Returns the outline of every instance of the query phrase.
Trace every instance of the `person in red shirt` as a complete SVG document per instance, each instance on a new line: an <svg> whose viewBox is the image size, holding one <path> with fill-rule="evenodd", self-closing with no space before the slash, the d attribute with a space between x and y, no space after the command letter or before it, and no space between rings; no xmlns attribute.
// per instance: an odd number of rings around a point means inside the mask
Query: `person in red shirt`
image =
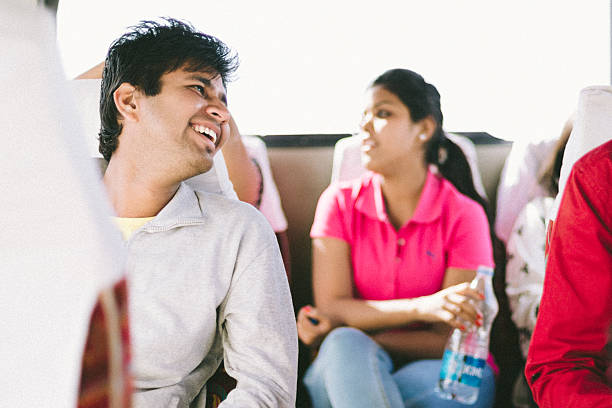
<svg viewBox="0 0 612 408"><path fill-rule="evenodd" d="M528 356L525 373L537 403L542 408L568 406L591 407L612 407L612 390L606 378L606 370L609 365L606 347L612 315L612 191L612 141L609 141L585 155L574 165L566 186L551 238L542 298Z"/></svg>

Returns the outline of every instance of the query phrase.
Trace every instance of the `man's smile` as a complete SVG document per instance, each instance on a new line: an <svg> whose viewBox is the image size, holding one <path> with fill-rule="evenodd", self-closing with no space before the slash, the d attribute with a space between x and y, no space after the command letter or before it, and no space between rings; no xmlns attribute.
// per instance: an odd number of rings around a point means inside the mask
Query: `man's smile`
<svg viewBox="0 0 612 408"><path fill-rule="evenodd" d="M191 127L197 132L207 137L216 146L217 138L218 140L217 134L214 130L204 125L198 124L192 124Z"/></svg>

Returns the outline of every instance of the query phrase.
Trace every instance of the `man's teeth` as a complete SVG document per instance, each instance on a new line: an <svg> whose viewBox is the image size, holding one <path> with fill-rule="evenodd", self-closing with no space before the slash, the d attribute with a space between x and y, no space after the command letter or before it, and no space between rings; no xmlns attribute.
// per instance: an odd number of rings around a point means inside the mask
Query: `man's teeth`
<svg viewBox="0 0 612 408"><path fill-rule="evenodd" d="M199 133L203 134L207 136L211 139L213 143L216 143L217 137L216 133L211 129L205 126L199 125L192 125L193 129Z"/></svg>

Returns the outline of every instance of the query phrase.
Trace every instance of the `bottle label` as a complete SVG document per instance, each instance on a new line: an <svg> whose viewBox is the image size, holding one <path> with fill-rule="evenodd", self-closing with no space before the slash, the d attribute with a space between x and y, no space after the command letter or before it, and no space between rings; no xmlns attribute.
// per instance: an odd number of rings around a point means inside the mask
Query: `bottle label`
<svg viewBox="0 0 612 408"><path fill-rule="evenodd" d="M460 353L456 353L448 349L444 352L440 374L440 379L443 380L449 379L447 380L457 381L459 372L461 371L461 367L464 359L464 355Z"/></svg>
<svg viewBox="0 0 612 408"><path fill-rule="evenodd" d="M464 384L469 386L476 387L480 387L481 381L483 374L485 363L484 359L477 358L467 355L469 356L465 356L463 367L460 379L459 381Z"/></svg>
<svg viewBox="0 0 612 408"><path fill-rule="evenodd" d="M440 374L440 380L446 380L457 381L462 384L476 388L480 387L481 381L483 375L484 367L486 363L484 359L477 358L473 356L457 353L447 349L444 353L442 363Z"/></svg>

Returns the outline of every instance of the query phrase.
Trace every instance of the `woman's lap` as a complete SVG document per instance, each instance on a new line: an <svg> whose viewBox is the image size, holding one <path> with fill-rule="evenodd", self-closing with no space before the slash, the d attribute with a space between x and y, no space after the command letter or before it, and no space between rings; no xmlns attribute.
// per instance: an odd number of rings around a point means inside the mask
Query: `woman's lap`
<svg viewBox="0 0 612 408"><path fill-rule="evenodd" d="M304 382L309 392L315 408L332 407L403 407L401 396L391 376L393 369L393 364L387 353L367 335L356 329L344 327L332 331L326 338L321 347L318 355L305 375Z"/></svg>
<svg viewBox="0 0 612 408"><path fill-rule="evenodd" d="M455 401L441 399L435 391L435 387L438 381L442 361L439 359L431 360L419 360L408 364L393 373L393 378L397 385L401 393L406 408L438 407L451 408L464 408L467 406ZM495 391L495 377L492 369L486 364L483 376L479 396L476 402L470 407L477 408L485 408L493 406Z"/></svg>
<svg viewBox="0 0 612 408"><path fill-rule="evenodd" d="M390 357L380 346L364 333L356 329L344 327L332 331L324 341L317 357L308 370L304 379L304 383L308 389L315 408L340 407L424 407L466 407L456 402L442 399L434 391L439 375L441 360L421 360L410 363L395 371ZM483 377L480 396L473 408L489 407L493 404L495 384L493 371L487 365Z"/></svg>

